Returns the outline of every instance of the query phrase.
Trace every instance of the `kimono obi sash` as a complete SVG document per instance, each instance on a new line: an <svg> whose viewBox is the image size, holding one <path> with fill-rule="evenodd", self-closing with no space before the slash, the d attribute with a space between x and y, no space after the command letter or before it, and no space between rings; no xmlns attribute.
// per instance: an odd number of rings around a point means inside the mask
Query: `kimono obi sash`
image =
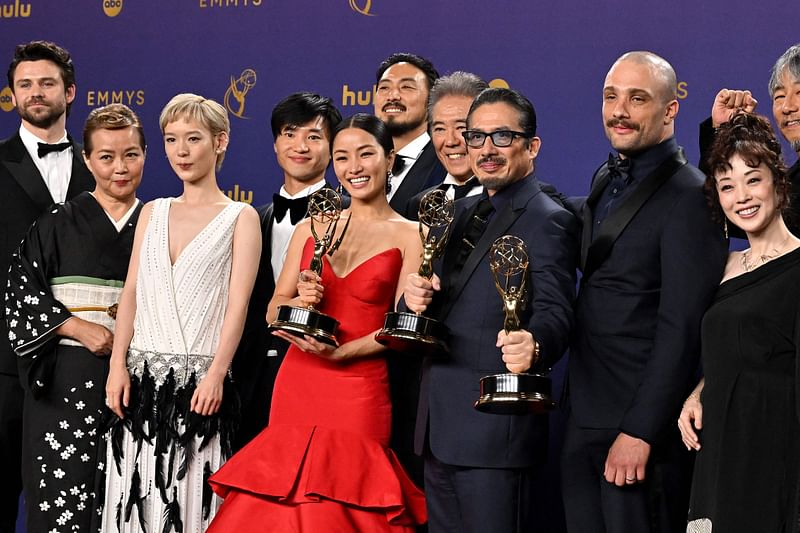
<svg viewBox="0 0 800 533"><path fill-rule="evenodd" d="M123 281L101 279L85 276L66 276L50 279L51 290L55 298L63 304L72 315L87 321L104 326L112 332L114 331L117 306L123 285ZM59 341L60 345L82 346L78 341L62 337Z"/></svg>

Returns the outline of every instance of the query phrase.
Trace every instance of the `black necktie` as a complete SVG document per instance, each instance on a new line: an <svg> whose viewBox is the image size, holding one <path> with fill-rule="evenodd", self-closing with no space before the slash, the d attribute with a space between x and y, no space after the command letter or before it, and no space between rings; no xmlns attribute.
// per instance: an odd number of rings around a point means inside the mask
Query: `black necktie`
<svg viewBox="0 0 800 533"><path fill-rule="evenodd" d="M288 210L290 214L290 220L292 225L296 225L299 221L303 219L307 213L309 197L308 196L292 199L284 197L278 194L273 194L273 211L276 222L280 223L284 218Z"/></svg>
<svg viewBox="0 0 800 533"><path fill-rule="evenodd" d="M490 216L494 211L494 207L488 196L478 202L473 211L462 238L458 255L454 267L454 273L459 272L463 266L488 226Z"/></svg>
<svg viewBox="0 0 800 533"><path fill-rule="evenodd" d="M480 187L480 184L477 178L473 176L467 180L463 185L454 185L454 201L465 197L476 187Z"/></svg>
<svg viewBox="0 0 800 533"><path fill-rule="evenodd" d="M66 142L55 144L50 144L38 142L38 157L42 158L48 154L54 152L60 152L70 147L72 143Z"/></svg>

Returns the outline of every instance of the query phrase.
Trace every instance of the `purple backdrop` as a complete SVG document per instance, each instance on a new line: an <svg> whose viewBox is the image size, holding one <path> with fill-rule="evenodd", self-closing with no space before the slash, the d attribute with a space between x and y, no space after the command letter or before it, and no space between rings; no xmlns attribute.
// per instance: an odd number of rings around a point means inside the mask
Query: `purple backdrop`
<svg viewBox="0 0 800 533"><path fill-rule="evenodd" d="M707 116L714 96L720 87L750 88L761 103L761 112L771 115L766 87L771 64L789 46L800 39L794 27L800 7L787 2L730 0L651 2L620 0L593 2L570 0L551 1L319 0L292 1L284 0L80 0L0 0L0 65L10 62L14 44L35 39L51 39L71 50L76 64L78 93L67 128L76 136L89 109L114 101L131 105L144 121L149 148L141 199L180 194L180 185L166 162L157 122L160 109L176 92L195 92L225 103L233 114L231 143L221 175L221 184L233 197L260 205L268 202L283 180L271 147L268 118L275 103L290 92L308 90L331 96L347 115L360 111L370 112L375 69L381 60L394 51L412 51L430 58L442 74L457 70L473 71L488 80L499 79L530 97L536 107L543 147L539 157L539 176L572 196L586 193L591 174L609 152L600 119L602 81L612 61L624 51L646 48L664 56L675 66L680 83L681 107L677 123L678 139L693 162L697 159L697 124ZM560 531L553 460L536 501L550 514L542 531ZM6 88L0 91L0 138L10 135L19 125ZM561 415L552 418L557 431Z"/></svg>

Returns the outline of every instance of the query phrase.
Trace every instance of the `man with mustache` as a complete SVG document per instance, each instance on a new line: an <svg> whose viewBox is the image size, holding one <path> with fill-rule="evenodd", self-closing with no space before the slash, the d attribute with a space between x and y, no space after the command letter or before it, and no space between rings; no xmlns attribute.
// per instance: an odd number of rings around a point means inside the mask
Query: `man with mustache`
<svg viewBox="0 0 800 533"><path fill-rule="evenodd" d="M582 277L575 312L576 324L569 359L566 407L569 411L562 458L562 486L568 530L572 533L637 533L685 531L692 458L682 446L675 422L682 402L693 385L698 362L700 322L722 276L727 248L721 229L712 222L703 192L704 175L688 163L674 137L674 122L679 109L675 71L666 60L650 52L628 52L615 61L604 81L602 111L606 135L615 151L593 176L591 191L582 209L583 229L581 252Z"/></svg>
<svg viewBox="0 0 800 533"><path fill-rule="evenodd" d="M795 44L786 50L773 65L768 85L769 94L772 101L772 110L775 123L783 136L800 157L800 44ZM710 147L713 142L715 129L729 120L732 115L739 111L754 112L758 103L749 90L737 90L721 89L716 96L712 108L710 117L700 125L700 145L701 155L700 168L706 170L706 161ZM787 211L784 215L787 226L794 235L800 235L800 158L790 167L788 176L792 186L792 198ZM732 236L745 238L744 234L737 228L730 226L729 230Z"/></svg>
<svg viewBox="0 0 800 533"><path fill-rule="evenodd" d="M68 52L55 44L41 40L17 46L8 71L8 82L12 92L12 100L21 119L20 128L15 134L0 143L0 262L0 281L5 288L11 253L15 251L29 226L54 202L60 203L94 187L94 181L81 156L81 147L68 136L65 128L67 115L76 94L74 66ZM9 344L4 304L0 321L0 470L4 472L4 480L0 487L0 533L14 532L21 483L20 475L23 392L20 386L16 357Z"/></svg>
<svg viewBox="0 0 800 533"><path fill-rule="evenodd" d="M393 138L396 155L392 176L389 182L387 195L392 209L405 216L408 202L415 195L425 189L438 184L444 179L446 172L437 158L428 133L427 103L430 91L439 74L429 60L412 53L394 53L380 64L376 74L376 91L374 101L374 111L376 116L386 123Z"/></svg>
<svg viewBox="0 0 800 533"><path fill-rule="evenodd" d="M450 329L449 354L427 357L424 362L415 441L416 452L424 456L425 484L430 533L456 532L508 533L534 531L532 482L546 459L548 418L540 414L499 415L480 412L473 408L481 376L510 372L546 371L560 358L567 346L573 315L579 224L575 216L543 191L534 171L541 142L536 135L536 114L530 101L514 90L495 88L482 91L471 105L463 134L471 167L484 189L482 193L457 202L453 230L442 259L434 262L435 276L430 280L413 273L406 280L403 297L408 308L440 320ZM526 242L531 259L527 274L527 291L519 305L520 330L505 332L503 306L489 265L491 246L498 237L512 234Z"/></svg>

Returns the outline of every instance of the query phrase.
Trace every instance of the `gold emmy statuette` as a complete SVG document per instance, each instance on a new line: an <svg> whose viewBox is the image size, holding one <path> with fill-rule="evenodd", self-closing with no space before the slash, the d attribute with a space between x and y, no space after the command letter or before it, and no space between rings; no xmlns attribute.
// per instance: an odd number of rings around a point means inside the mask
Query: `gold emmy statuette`
<svg viewBox="0 0 800 533"><path fill-rule="evenodd" d="M419 313L397 312L388 312L385 317L384 326L375 337L378 342L396 351L413 353L419 355L430 355L448 351L447 342L448 330L441 322L424 316ZM450 227L454 217L454 202L446 196L445 191L434 189L423 196L419 208L419 233L423 246L422 263L417 274L427 279L431 279L433 275L432 261L442 255L450 233Z"/></svg>
<svg viewBox="0 0 800 533"><path fill-rule="evenodd" d="M334 190L326 187L312 194L309 200L308 215L311 220L311 231L315 241L313 257L308 269L321 276L323 268L322 257L327 253L330 257L338 248L347 230L350 219L348 218L340 236L337 240L333 240L342 210L341 196ZM269 325L270 329L282 330L298 336L308 335L324 343L334 346L338 345L335 336L339 321L316 310L312 306L304 307L297 307L284 305L278 307L276 319ZM314 224L327 225L327 229L321 238L318 234Z"/></svg>
<svg viewBox="0 0 800 533"><path fill-rule="evenodd" d="M480 381L480 396L474 405L477 410L493 414L526 414L543 413L552 409L556 406L551 398L551 380L544 375L533 373L506 373L482 377ZM521 329L518 312L523 310L526 303L526 286L529 258L525 243L516 236L506 235L495 240L490 251L490 266L495 282L496 287L502 299L505 316L504 321L504 329L507 333Z"/></svg>

